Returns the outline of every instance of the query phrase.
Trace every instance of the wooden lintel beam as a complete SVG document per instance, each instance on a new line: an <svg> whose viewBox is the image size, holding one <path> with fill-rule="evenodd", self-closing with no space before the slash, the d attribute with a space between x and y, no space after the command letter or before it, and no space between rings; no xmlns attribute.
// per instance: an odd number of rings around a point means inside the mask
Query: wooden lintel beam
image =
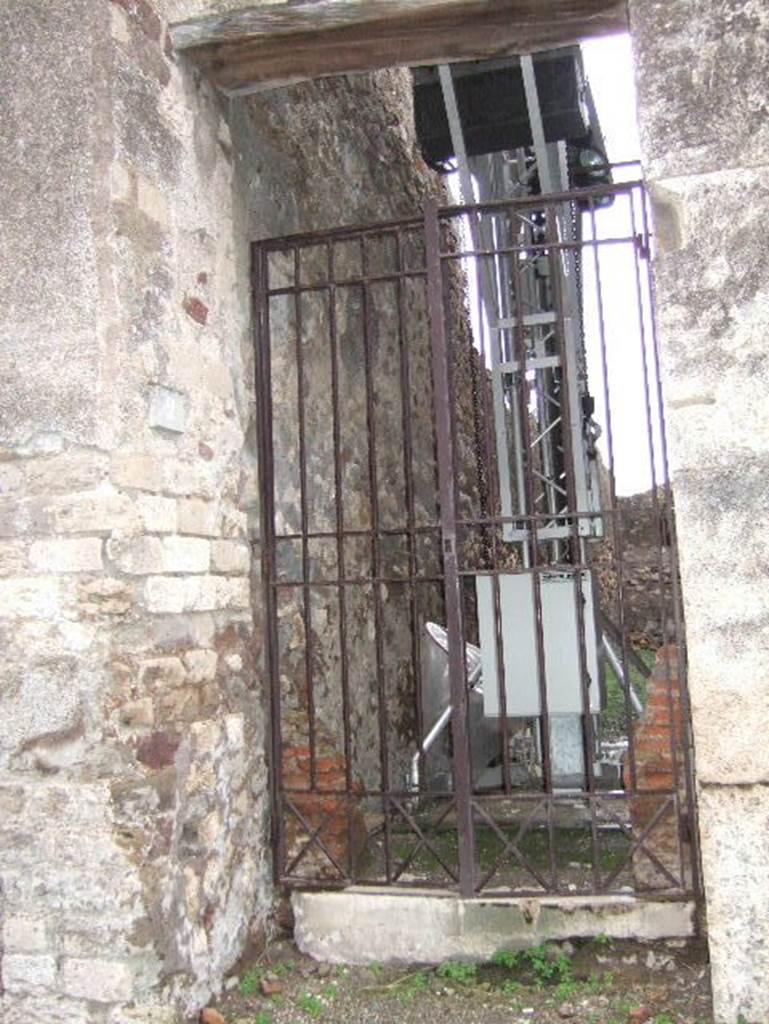
<svg viewBox="0 0 769 1024"><path fill-rule="evenodd" d="M243 10L171 26L172 43L220 89L231 94L253 91L271 83L281 83L328 75L372 70L390 66L440 63L529 52L568 45L588 37L627 30L626 0L301 0L297 2L253 5Z"/></svg>

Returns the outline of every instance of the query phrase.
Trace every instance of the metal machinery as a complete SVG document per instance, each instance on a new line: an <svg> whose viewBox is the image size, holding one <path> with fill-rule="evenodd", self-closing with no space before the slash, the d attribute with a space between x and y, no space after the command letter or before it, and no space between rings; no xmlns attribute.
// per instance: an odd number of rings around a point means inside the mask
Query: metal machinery
<svg viewBox="0 0 769 1024"><path fill-rule="evenodd" d="M465 268L478 294L478 310L489 336L487 360L491 384L496 460L504 542L517 543L524 568L536 560L531 546L547 540L547 560L553 568L539 578L547 681L553 779L563 787L579 786L584 773L580 645L584 645L591 714L601 711L601 646L614 668L621 663L608 636L600 637L594 585L589 574L581 583L579 596L570 563L586 563L586 544L604 535L596 441L599 433L587 380L580 273L580 203L568 199L554 207L558 240L565 246L557 253L536 250L546 239L545 213L534 208L514 225L505 210L469 212L465 225L473 251L493 254ZM460 198L468 205L550 194L563 194L576 187L608 183L611 176L590 90L584 76L579 47L527 56L414 70L415 118L425 160L444 172L458 171ZM507 717L535 723L542 714L537 667L534 576L512 573L499 578L499 590ZM489 575L477 575L476 593L482 672L483 715L494 718L504 713L500 707L493 581ZM530 436L526 444L521 431L520 375L527 381ZM484 773L488 743L474 747L474 772ZM520 327L525 338L525 364L515 360L516 334ZM579 551L572 547L569 513L578 513ZM510 253L515 247L526 252L512 280ZM550 259L560 259L560 291L553 287ZM534 537L528 516L546 514ZM579 626L575 620L575 598L584 604ZM555 335L559 316L565 330L561 345ZM425 742L434 745L440 736L434 726ZM481 712L477 701L470 706L473 721ZM566 458L574 492L568 494ZM499 772L482 775L492 785ZM563 438L567 420L571 445Z"/></svg>

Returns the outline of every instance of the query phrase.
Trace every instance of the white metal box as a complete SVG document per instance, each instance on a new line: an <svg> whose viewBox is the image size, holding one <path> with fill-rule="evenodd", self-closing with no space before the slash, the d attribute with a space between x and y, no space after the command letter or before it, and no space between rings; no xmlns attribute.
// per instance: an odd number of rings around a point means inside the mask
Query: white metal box
<svg viewBox="0 0 769 1024"><path fill-rule="evenodd" d="M507 717L533 717L541 714L535 622L534 579L532 572L503 573L498 576ZM573 571L541 572L541 599L548 714L580 714L584 712L581 693L577 611L575 599L576 581ZM490 576L476 576L476 587L485 715L498 718L500 711L494 605L494 579ZM590 678L589 696L591 713L600 713L600 692L593 581L588 573L582 573L581 584L585 638L586 667Z"/></svg>

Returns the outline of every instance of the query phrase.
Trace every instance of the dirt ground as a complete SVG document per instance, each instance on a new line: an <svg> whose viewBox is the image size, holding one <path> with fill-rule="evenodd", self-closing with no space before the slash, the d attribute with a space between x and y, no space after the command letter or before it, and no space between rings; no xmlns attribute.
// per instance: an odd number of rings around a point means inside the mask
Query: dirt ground
<svg viewBox="0 0 769 1024"><path fill-rule="evenodd" d="M301 955L289 941L274 942L260 957L244 962L227 983L226 995L214 1005L227 1024L500 1024L677 1024L710 1024L712 1019L708 968L704 943L675 941L645 943L601 939L553 944L519 954L499 952L492 963L480 965L452 962L435 967L352 966L319 964ZM209 1024L220 1024L220 1018L210 1014Z"/></svg>

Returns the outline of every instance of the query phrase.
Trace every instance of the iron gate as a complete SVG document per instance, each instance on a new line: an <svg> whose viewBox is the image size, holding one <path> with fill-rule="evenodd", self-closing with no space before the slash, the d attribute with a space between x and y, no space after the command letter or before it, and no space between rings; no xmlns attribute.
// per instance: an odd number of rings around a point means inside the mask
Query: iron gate
<svg viewBox="0 0 769 1024"><path fill-rule="evenodd" d="M273 833L276 880L302 888L366 884L457 889L462 895L638 892L681 898L698 890L687 699L672 497L668 478L659 361L652 319L647 214L643 187L635 183L470 207L426 207L424 217L257 243L253 250L262 505L261 547L271 703Z"/></svg>

